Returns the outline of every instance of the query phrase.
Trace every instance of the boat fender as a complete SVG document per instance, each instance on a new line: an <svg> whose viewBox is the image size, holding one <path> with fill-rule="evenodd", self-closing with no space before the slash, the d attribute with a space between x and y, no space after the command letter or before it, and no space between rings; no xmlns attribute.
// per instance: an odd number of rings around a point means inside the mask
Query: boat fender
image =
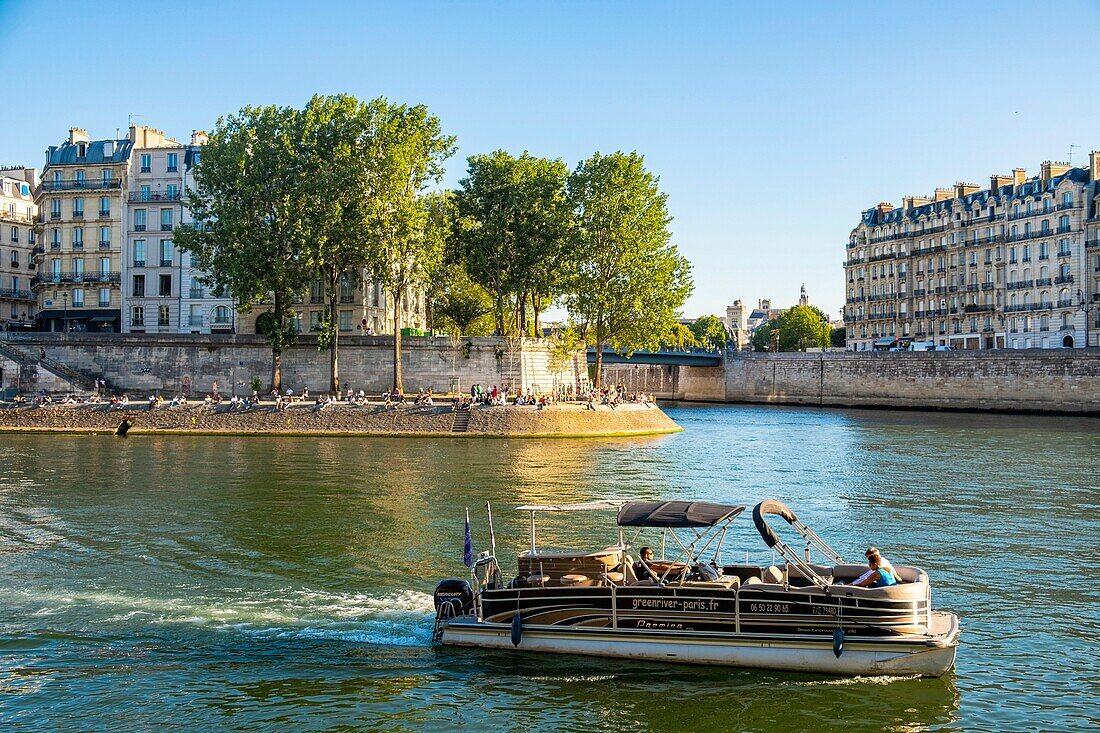
<svg viewBox="0 0 1100 733"><path fill-rule="evenodd" d="M836 658L840 658L844 649L844 633L842 628L839 625L835 630L833 636L833 652Z"/></svg>
<svg viewBox="0 0 1100 733"><path fill-rule="evenodd" d="M513 618L511 629L511 640L514 647L518 647L522 637L522 615L518 611Z"/></svg>

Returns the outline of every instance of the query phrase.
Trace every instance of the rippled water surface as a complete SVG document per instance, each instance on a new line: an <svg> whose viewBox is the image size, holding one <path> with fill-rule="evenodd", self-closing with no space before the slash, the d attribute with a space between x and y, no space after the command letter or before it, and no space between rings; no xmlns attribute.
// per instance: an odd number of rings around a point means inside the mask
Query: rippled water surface
<svg viewBox="0 0 1100 733"><path fill-rule="evenodd" d="M670 408L686 432L668 437L607 441L45 436L0 435L0 731L243 730L819 731L1095 730L1100 724L1097 666L1100 626L1100 421L1090 419L952 415L721 406ZM880 678L857 679L431 648L431 591L437 578L461 573L463 507L470 506L477 544L485 546L483 501L493 501L501 556L523 548L526 526L510 508L521 503L625 496L706 498L750 504L764 497L782 498L844 554L859 558L865 545L875 543L895 562L922 566L933 577L935 604L959 613L965 631L955 673L939 680ZM546 539L560 545L596 545L613 536L608 514L545 522ZM730 554L768 560L747 516Z"/></svg>

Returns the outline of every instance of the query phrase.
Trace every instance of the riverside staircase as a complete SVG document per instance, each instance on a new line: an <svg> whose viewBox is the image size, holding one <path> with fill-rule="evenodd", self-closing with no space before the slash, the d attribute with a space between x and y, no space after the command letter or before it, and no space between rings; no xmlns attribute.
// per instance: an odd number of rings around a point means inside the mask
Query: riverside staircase
<svg viewBox="0 0 1100 733"><path fill-rule="evenodd" d="M38 370L41 369L70 384L75 391L93 391L95 383L95 377L48 357L30 354L12 344L0 341L0 355L15 363L19 367L18 390L26 393L35 391L38 385Z"/></svg>
<svg viewBox="0 0 1100 733"><path fill-rule="evenodd" d="M471 414L471 411L469 407L463 405L456 408L453 414L453 420L451 430L452 433L467 433Z"/></svg>

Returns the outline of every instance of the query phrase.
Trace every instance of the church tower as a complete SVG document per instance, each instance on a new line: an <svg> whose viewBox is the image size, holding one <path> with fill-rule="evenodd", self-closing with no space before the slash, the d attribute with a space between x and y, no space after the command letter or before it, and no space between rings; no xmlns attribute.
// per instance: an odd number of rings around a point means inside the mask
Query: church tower
<svg viewBox="0 0 1100 733"><path fill-rule="evenodd" d="M803 283L801 287L799 305L804 306L809 306L809 301L806 292L805 284Z"/></svg>

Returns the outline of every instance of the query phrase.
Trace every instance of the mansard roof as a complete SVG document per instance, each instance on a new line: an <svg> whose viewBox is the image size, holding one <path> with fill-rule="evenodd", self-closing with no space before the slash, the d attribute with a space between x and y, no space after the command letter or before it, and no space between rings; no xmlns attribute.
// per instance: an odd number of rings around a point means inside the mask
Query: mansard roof
<svg viewBox="0 0 1100 733"><path fill-rule="evenodd" d="M1065 180L1080 184L1089 183L1089 171L1082 167L1072 168L1060 175L1052 177L1044 183L1038 176L1032 178L1019 185L1009 184L994 190L982 190L958 199L952 198L937 202L932 202L907 209L900 207L887 212L880 212L876 207L864 211L861 220L864 225L871 227L887 224L899 224L918 220L922 217L938 214L950 214L957 202L969 208L976 202L983 206L991 202L998 205L1029 198L1037 198L1054 189Z"/></svg>
<svg viewBox="0 0 1100 733"><path fill-rule="evenodd" d="M78 157L78 143L72 143L66 142L58 146L50 146L47 150L47 166L64 165L96 165L121 163L128 160L133 146L131 141L127 138L123 139L88 141L84 157ZM107 143L113 143L113 155L105 155Z"/></svg>

